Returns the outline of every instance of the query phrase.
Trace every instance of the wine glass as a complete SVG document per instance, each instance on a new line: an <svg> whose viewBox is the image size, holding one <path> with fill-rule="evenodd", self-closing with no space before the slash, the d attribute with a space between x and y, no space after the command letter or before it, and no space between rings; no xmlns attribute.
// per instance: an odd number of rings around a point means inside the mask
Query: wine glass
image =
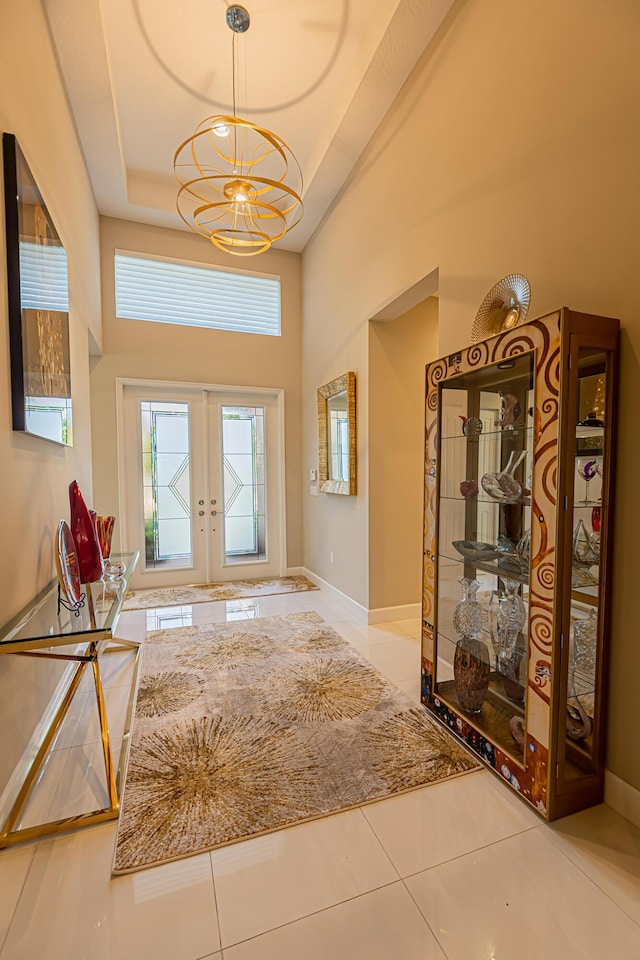
<svg viewBox="0 0 640 960"><path fill-rule="evenodd" d="M597 458L590 456L581 456L576 459L576 465L579 476L585 481L585 499L579 502L584 505L587 505L591 502L589 498L589 482L596 476L597 468Z"/></svg>

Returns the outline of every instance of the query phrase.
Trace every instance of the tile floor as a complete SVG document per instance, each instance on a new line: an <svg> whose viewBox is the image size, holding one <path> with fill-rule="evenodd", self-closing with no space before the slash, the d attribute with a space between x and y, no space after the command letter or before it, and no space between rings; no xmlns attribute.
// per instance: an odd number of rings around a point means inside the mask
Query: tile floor
<svg viewBox="0 0 640 960"><path fill-rule="evenodd" d="M0 960L290 960L591 960L609 954L619 960L640 959L640 830L604 805L548 826L495 777L485 770L357 809L128 876L110 877L116 824L101 825L0 853ZM345 609L322 592L123 613L117 634L142 640L146 630L314 609L410 696L418 700L419 622L411 620L368 627L356 623ZM70 814L104 801L99 734L89 687L84 682L22 822ZM111 730L119 750L131 674L131 655L111 654L103 665Z"/></svg>

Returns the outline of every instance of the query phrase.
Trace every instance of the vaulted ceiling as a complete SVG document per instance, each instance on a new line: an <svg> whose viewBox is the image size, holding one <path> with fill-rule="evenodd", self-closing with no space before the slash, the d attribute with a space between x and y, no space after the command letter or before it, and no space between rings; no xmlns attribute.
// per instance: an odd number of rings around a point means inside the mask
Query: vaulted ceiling
<svg viewBox="0 0 640 960"><path fill-rule="evenodd" d="M101 215L185 229L175 210L177 187L173 172L173 153L206 116L232 112L232 34L225 22L226 0L44 0L68 93ZM305 214L302 221L279 245L300 252L315 230L412 69L441 26L455 0L246 0L252 27L239 41L238 114L279 134L290 146L303 169Z"/></svg>

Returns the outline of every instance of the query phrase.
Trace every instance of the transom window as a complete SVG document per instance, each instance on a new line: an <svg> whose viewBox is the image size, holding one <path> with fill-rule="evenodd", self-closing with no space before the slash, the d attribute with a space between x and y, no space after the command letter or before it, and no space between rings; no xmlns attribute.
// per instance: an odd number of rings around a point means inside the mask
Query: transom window
<svg viewBox="0 0 640 960"><path fill-rule="evenodd" d="M115 255L115 275L116 315L121 318L168 323L274 336L280 336L280 279L276 277L221 269L204 264L198 265L177 261L137 255L118 251Z"/></svg>

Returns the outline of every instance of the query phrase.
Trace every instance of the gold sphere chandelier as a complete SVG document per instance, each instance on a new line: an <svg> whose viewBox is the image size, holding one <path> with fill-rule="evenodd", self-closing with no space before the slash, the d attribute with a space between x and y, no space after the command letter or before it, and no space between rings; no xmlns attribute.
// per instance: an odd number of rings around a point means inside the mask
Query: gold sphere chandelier
<svg viewBox="0 0 640 960"><path fill-rule="evenodd" d="M194 133L177 148L174 158L174 171L180 186L176 202L179 215L189 228L207 238L219 249L229 254L248 256L263 253L295 226L302 217L302 174L297 160L285 142L274 133L236 115L236 43L238 35L246 32L250 24L249 14L243 6L235 5L227 8L226 21L232 32L233 94L233 114L208 117L199 124Z"/></svg>

